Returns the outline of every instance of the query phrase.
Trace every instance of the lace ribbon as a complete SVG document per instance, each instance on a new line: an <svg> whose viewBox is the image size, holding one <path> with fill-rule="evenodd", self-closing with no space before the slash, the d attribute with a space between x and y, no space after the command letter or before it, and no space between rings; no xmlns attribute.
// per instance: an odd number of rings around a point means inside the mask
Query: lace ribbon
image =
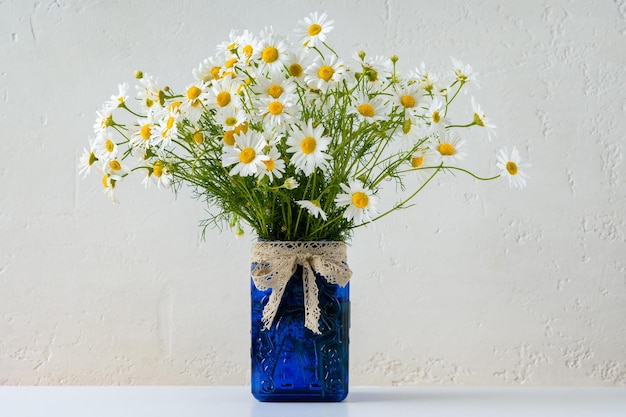
<svg viewBox="0 0 626 417"><path fill-rule="evenodd" d="M319 327L320 312L318 296L319 292L315 280L315 273L321 275L328 283L337 284L343 287L347 284L352 274L346 262L347 252L345 242L298 242L276 241L255 242L252 251L252 263L254 267L251 272L252 279L257 289L261 291L272 289L269 301L264 308L262 319L265 329L270 328L274 319L287 284L293 275L298 265L303 266L303 284L305 308L305 326L316 334L320 334Z"/></svg>

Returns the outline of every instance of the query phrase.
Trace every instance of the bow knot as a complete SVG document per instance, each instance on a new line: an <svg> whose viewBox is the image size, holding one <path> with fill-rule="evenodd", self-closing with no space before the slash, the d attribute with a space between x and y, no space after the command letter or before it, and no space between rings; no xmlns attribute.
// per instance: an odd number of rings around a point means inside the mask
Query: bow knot
<svg viewBox="0 0 626 417"><path fill-rule="evenodd" d="M315 273L319 274L329 283L344 286L348 283L352 273L346 262L346 245L342 242L258 242L254 244L252 257L253 267L251 275L257 289L264 291L272 288L270 298L263 310L262 320L265 328L270 328L276 314L286 287L298 266L302 266L303 272L303 285L305 312L305 326L316 334L320 334L319 327L320 310L318 296L319 292L315 280Z"/></svg>

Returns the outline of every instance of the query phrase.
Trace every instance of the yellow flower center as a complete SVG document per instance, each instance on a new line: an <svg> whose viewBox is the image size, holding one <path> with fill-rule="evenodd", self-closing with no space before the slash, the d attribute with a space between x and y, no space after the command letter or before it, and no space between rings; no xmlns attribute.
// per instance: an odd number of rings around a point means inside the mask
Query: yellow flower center
<svg viewBox="0 0 626 417"><path fill-rule="evenodd" d="M278 115L282 113L283 109L283 105L278 101L274 101L270 103L268 107L268 111L273 115Z"/></svg>
<svg viewBox="0 0 626 417"><path fill-rule="evenodd" d="M417 157L412 157L411 160L411 166L414 168L418 168L422 166L423 162L423 156L419 156Z"/></svg>
<svg viewBox="0 0 626 417"><path fill-rule="evenodd" d="M216 102L218 106L223 107L227 106L230 102L231 100L231 96L229 92L223 91L219 93L218 93L216 97Z"/></svg>
<svg viewBox="0 0 626 417"><path fill-rule="evenodd" d="M296 78L301 76L303 72L304 71L302 66L301 65L297 63L294 63L290 65L288 69L289 70L289 74Z"/></svg>
<svg viewBox="0 0 626 417"><path fill-rule="evenodd" d="M90 166L98 160L94 152L90 152L88 161L88 165Z"/></svg>
<svg viewBox="0 0 626 417"><path fill-rule="evenodd" d="M164 168L164 164L162 161L158 161L154 163L153 168L153 175L154 175L158 178L160 178L162 176Z"/></svg>
<svg viewBox="0 0 626 417"><path fill-rule="evenodd" d="M483 119L476 113L474 113L474 115L473 122L477 125L483 127L485 126L484 123Z"/></svg>
<svg viewBox="0 0 626 417"><path fill-rule="evenodd" d="M221 71L221 67L217 66L216 66L212 68L210 72L211 72L211 77L212 75L213 79L218 80L220 77L219 72Z"/></svg>
<svg viewBox="0 0 626 417"><path fill-rule="evenodd" d="M107 117L102 119L101 122L101 126L103 129L113 125L113 120L112 115L108 115Z"/></svg>
<svg viewBox="0 0 626 417"><path fill-rule="evenodd" d="M107 139L107 141L105 143L105 147L106 151L110 153L114 151L115 147L115 145L113 141L109 139Z"/></svg>
<svg viewBox="0 0 626 417"><path fill-rule="evenodd" d="M103 176L102 181L103 187L106 189L110 187L110 185L112 189L114 187L114 183L115 182L111 181L109 186L109 176L108 174Z"/></svg>
<svg viewBox="0 0 626 417"><path fill-rule="evenodd" d="M319 34L322 30L322 26L316 23L313 24L308 27L308 32L309 36L315 36Z"/></svg>
<svg viewBox="0 0 626 417"><path fill-rule="evenodd" d="M173 102L169 105L169 109L170 113L178 113L180 110L181 101L176 101L174 102Z"/></svg>
<svg viewBox="0 0 626 417"><path fill-rule="evenodd" d="M272 46L267 46L262 52L262 60L267 63L271 63L275 62L278 58L279 53L277 49L278 48L276 48Z"/></svg>
<svg viewBox="0 0 626 417"><path fill-rule="evenodd" d="M453 145L448 143L443 143L439 145L438 150L441 155L445 156L449 156L454 155L456 151Z"/></svg>
<svg viewBox="0 0 626 417"><path fill-rule="evenodd" d="M375 113L374 107L370 104L366 103L359 105L357 109L360 114L365 117L374 117Z"/></svg>
<svg viewBox="0 0 626 417"><path fill-rule="evenodd" d="M121 170L121 164L116 160L113 160L109 161L109 166L113 171L117 171Z"/></svg>
<svg viewBox="0 0 626 417"><path fill-rule="evenodd" d="M151 127L149 124L145 124L141 127L140 134L143 140L149 140L151 136Z"/></svg>
<svg viewBox="0 0 626 417"><path fill-rule="evenodd" d="M368 196L363 192L358 191L352 194L352 204L358 208L361 209L367 207L369 200Z"/></svg>
<svg viewBox="0 0 626 417"><path fill-rule="evenodd" d="M235 144L235 140L234 136L235 132L231 130L230 131L226 131L223 136L223 140L227 145L232 146Z"/></svg>
<svg viewBox="0 0 626 417"><path fill-rule="evenodd" d="M255 149L251 148L247 147L247 148L242 149L239 155L239 158L242 163L247 164L251 162L255 159L256 155Z"/></svg>
<svg viewBox="0 0 626 417"><path fill-rule="evenodd" d="M194 100L198 98L202 91L201 89L196 86L191 86L187 91L187 98L190 100Z"/></svg>
<svg viewBox="0 0 626 417"><path fill-rule="evenodd" d="M432 115L432 119L434 123L439 123L441 119L441 117L439 111L434 111Z"/></svg>
<svg viewBox="0 0 626 417"><path fill-rule="evenodd" d="M167 120L166 125L166 127L169 131L174 126L175 118L172 116L170 116Z"/></svg>
<svg viewBox="0 0 626 417"><path fill-rule="evenodd" d="M280 85L274 84L268 88L267 92L270 96L274 98L278 98L283 92L284 91L282 87Z"/></svg>
<svg viewBox="0 0 626 417"><path fill-rule="evenodd" d="M233 58L227 61L226 60L225 67L228 68L232 68L237 61L237 58Z"/></svg>
<svg viewBox="0 0 626 417"><path fill-rule="evenodd" d="M400 98L400 101L403 107L408 108L413 108L415 105L415 100L413 96L409 95L405 95Z"/></svg>
<svg viewBox="0 0 626 417"><path fill-rule="evenodd" d="M301 149L304 154L310 154L314 152L316 148L316 139L312 137L306 137L302 140L301 145Z"/></svg>
<svg viewBox="0 0 626 417"><path fill-rule="evenodd" d="M508 161L506 165L506 169L510 175L516 175L518 171L518 167L516 163L512 161Z"/></svg>
<svg viewBox="0 0 626 417"><path fill-rule="evenodd" d="M273 170L275 166L275 162L273 158L270 158L270 159L266 161L262 161L265 165L267 170L269 171Z"/></svg>
<svg viewBox="0 0 626 417"><path fill-rule="evenodd" d="M322 66L318 71L318 77L323 80L327 82L330 81L334 74L334 69L330 66Z"/></svg>
<svg viewBox="0 0 626 417"><path fill-rule="evenodd" d="M235 126L237 123L237 119L234 117L227 117L225 120L225 124L230 127Z"/></svg>
<svg viewBox="0 0 626 417"><path fill-rule="evenodd" d="M239 125L234 128L234 132L237 134L243 133L247 133L248 131L248 126L249 128L248 122L245 122Z"/></svg>
<svg viewBox="0 0 626 417"><path fill-rule="evenodd" d="M203 143L204 139L204 134L203 136L202 132L197 132L193 135L193 139L195 143L199 145Z"/></svg>
<svg viewBox="0 0 626 417"><path fill-rule="evenodd" d="M243 54L248 58L249 58L252 56L253 52L253 48L252 46L248 44L249 45L244 46L242 49Z"/></svg>

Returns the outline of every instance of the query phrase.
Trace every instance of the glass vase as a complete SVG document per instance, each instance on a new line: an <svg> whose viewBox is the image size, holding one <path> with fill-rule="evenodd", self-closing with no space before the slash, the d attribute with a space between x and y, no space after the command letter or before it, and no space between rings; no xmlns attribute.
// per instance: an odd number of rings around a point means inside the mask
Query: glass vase
<svg viewBox="0 0 626 417"><path fill-rule="evenodd" d="M329 283L316 272L315 277L319 292L319 304L320 312L319 335L305 327L305 310L302 266L297 266L295 272L287 284L275 317L269 328L264 328L262 321L263 309L268 301L272 290L260 291L251 281L251 387L253 396L260 401L308 401L335 402L344 400L348 393L348 368L350 313L349 284L343 287Z"/></svg>

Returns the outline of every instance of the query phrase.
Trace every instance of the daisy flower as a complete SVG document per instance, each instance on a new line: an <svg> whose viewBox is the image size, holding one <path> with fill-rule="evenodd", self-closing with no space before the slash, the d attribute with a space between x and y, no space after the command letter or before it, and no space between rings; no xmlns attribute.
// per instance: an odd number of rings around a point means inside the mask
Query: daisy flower
<svg viewBox="0 0 626 417"><path fill-rule="evenodd" d="M214 80L219 80L222 76L223 67L225 63L221 60L218 61L218 58L214 57L211 57L206 59L200 64L198 68L193 70L193 76L200 82L206 83L210 82Z"/></svg>
<svg viewBox="0 0 626 417"><path fill-rule="evenodd" d="M94 132L98 135L104 134L107 132L108 128L114 125L112 114L114 107L111 107L105 103L100 111L96 111L97 118L93 126Z"/></svg>
<svg viewBox="0 0 626 417"><path fill-rule="evenodd" d="M415 68L410 77L416 80L419 84L420 88L429 93L431 93L436 90L436 86L439 82L439 78L437 74L431 73L426 67L424 63L421 63L419 67Z"/></svg>
<svg viewBox="0 0 626 417"><path fill-rule="evenodd" d="M507 177L509 182L509 186L521 189L525 187L528 176L523 170L523 169L531 166L528 163L520 164L521 159L518 150L514 146L510 154L506 148L500 150L499 154L497 156L497 162L496 166L501 170L501 175Z"/></svg>
<svg viewBox="0 0 626 417"><path fill-rule="evenodd" d="M329 57L323 57L319 56L315 58L314 62L305 70L305 82L313 89L319 90L326 92L329 88L333 86L343 78L345 73L345 66L334 54Z"/></svg>
<svg viewBox="0 0 626 417"><path fill-rule="evenodd" d="M421 113L420 106L423 100L423 94L418 84L414 83L411 84L405 83L394 85L393 98L394 104L404 111L406 116L412 119L416 119Z"/></svg>
<svg viewBox="0 0 626 417"><path fill-rule="evenodd" d="M324 13L318 14L317 12L313 12L308 16L298 21L298 25L295 32L299 40L304 47L314 47L324 42L325 42L326 36L333 28L334 21L326 19L329 17Z"/></svg>
<svg viewBox="0 0 626 417"><path fill-rule="evenodd" d="M393 66L391 61L388 57L376 56L374 58L361 61L360 64L362 67L362 73L363 79L367 85L372 86L376 91L384 84L382 83L392 76Z"/></svg>
<svg viewBox="0 0 626 417"><path fill-rule="evenodd" d="M480 107L476 102L473 96L471 98L471 102L474 114L473 115L473 122L474 124L485 128L487 133L488 139L490 140L492 139L492 135L495 136L495 132L496 126L495 124L491 123Z"/></svg>
<svg viewBox="0 0 626 417"><path fill-rule="evenodd" d="M274 182L274 177L278 178L282 178L285 168L285 162L281 158L279 151L274 147L272 147L267 154L268 160L263 161L264 167L263 169L259 171L259 179L260 179L266 176L268 177L270 182Z"/></svg>
<svg viewBox="0 0 626 417"><path fill-rule="evenodd" d="M222 125L223 129L227 131L232 130L236 127L246 122L246 114L241 108L237 107L226 107L218 110L215 116L216 121Z"/></svg>
<svg viewBox="0 0 626 417"><path fill-rule="evenodd" d="M338 207L347 207L344 212L343 217L349 221L353 221L357 225L371 221L377 213L376 209L377 199L371 190L364 187L363 184L356 180L349 180L349 184L339 184L345 193L338 194L334 201Z"/></svg>
<svg viewBox="0 0 626 417"><path fill-rule="evenodd" d="M170 145L172 141L178 135L178 124L181 117L180 107L181 103L179 102L172 102L168 107L167 112L163 113L161 117L155 122L154 129L155 145L160 145L161 149L162 149Z"/></svg>
<svg viewBox="0 0 626 417"><path fill-rule="evenodd" d="M224 55L227 59L232 56L234 51L236 51L238 46L237 37L237 30L231 30L228 37L229 39L220 43L216 47L217 52Z"/></svg>
<svg viewBox="0 0 626 417"><path fill-rule="evenodd" d="M236 174L243 176L255 175L261 170L266 168L264 162L270 160L269 156L263 155L263 150L265 146L265 140L261 135L253 131L249 131L235 136L235 142L234 146L226 146L223 148L222 161L222 166L225 167L235 165L228 174L232 176Z"/></svg>
<svg viewBox="0 0 626 417"><path fill-rule="evenodd" d="M128 170L124 167L118 159L111 159L104 165L103 169L105 173L110 175L113 177L118 177L120 178L128 174Z"/></svg>
<svg viewBox="0 0 626 417"><path fill-rule="evenodd" d="M211 88L208 92L206 104L210 108L223 108L229 106L239 106L239 97L238 92L240 85L239 81L234 80L232 76L228 75L218 80L213 81Z"/></svg>
<svg viewBox="0 0 626 417"><path fill-rule="evenodd" d="M277 99L283 95L293 95L296 91L296 86L293 81L286 79L282 73L277 74L273 74L268 78L263 76L259 76L256 81L258 83L251 89L262 98L270 97L276 99Z"/></svg>
<svg viewBox="0 0 626 417"><path fill-rule="evenodd" d="M261 34L258 50L254 54L254 59L259 65L258 69L260 73L269 72L280 72L284 67L288 58L288 53L289 45L287 41L278 35L274 34L271 28L264 30Z"/></svg>
<svg viewBox="0 0 626 417"><path fill-rule="evenodd" d="M116 183L122 178L113 174L104 173L102 180L102 184L104 188L103 192L114 204L118 204L120 200L116 199L115 190Z"/></svg>
<svg viewBox="0 0 626 417"><path fill-rule="evenodd" d="M450 123L448 119L444 116L445 107L443 101L437 98L435 98L430 105L426 113L427 119L430 126L429 130L431 133L441 131Z"/></svg>
<svg viewBox="0 0 626 417"><path fill-rule="evenodd" d="M85 148L82 155L79 160L79 175L83 175L83 179L89 174L93 165L98 159L95 154L94 149L94 139L90 137L89 140L89 148Z"/></svg>
<svg viewBox="0 0 626 417"><path fill-rule="evenodd" d="M386 120L389 116L389 105L379 96L374 96L372 99L368 98L367 94L362 94L357 97L356 105L348 110L348 113L356 114L359 120L371 123L381 120Z"/></svg>
<svg viewBox="0 0 626 417"><path fill-rule="evenodd" d="M430 177L434 171L426 168L439 166L438 157L429 147L420 147L411 154L408 160L408 162L413 170L414 175L420 180L423 181Z"/></svg>
<svg viewBox="0 0 626 417"><path fill-rule="evenodd" d="M154 137L155 128L153 116L151 112L149 112L146 118L137 120L136 130L132 134L130 139L130 143L132 147L139 147L144 149L151 145L151 141Z"/></svg>
<svg viewBox="0 0 626 417"><path fill-rule="evenodd" d="M246 29L243 33L236 38L238 56L242 59L245 64L248 64L259 47L259 42L253 34Z"/></svg>
<svg viewBox="0 0 626 417"><path fill-rule="evenodd" d="M122 84L118 85L118 95L112 95L109 101L104 104L112 108L123 107L125 103L128 98L128 89L129 87L127 82Z"/></svg>
<svg viewBox="0 0 626 417"><path fill-rule="evenodd" d="M261 98L259 101L259 114L263 119L263 123L264 129L269 130L277 128L280 131L285 131L289 126L289 124L297 120L300 114L300 107L297 101L297 96L293 95L288 96L282 96L276 99L272 97Z"/></svg>
<svg viewBox="0 0 626 417"><path fill-rule="evenodd" d="M310 65L309 60L310 62L309 56L306 49L298 51L290 51L288 58L286 62L286 69L290 78L299 84L304 83L305 73L305 69Z"/></svg>
<svg viewBox="0 0 626 417"><path fill-rule="evenodd" d="M286 152L293 153L290 163L295 166L297 170L301 171L308 176L312 174L318 166L323 170L327 168L328 162L331 158L325 151L327 150L331 140L330 138L323 136L324 128L321 124L314 128L310 119L306 125L296 128L288 139L286 143L289 147Z"/></svg>
<svg viewBox="0 0 626 417"><path fill-rule="evenodd" d="M424 140L423 130L422 126L418 124L416 120L408 118L404 120L404 121L401 127L397 129L393 136L394 139L400 141L400 149L403 151L410 151L416 147L420 142Z"/></svg>
<svg viewBox="0 0 626 417"><path fill-rule="evenodd" d="M117 157L117 152L118 148L117 145L110 136L106 135L98 135L94 141L92 150L97 158L105 163L108 161Z"/></svg>
<svg viewBox="0 0 626 417"><path fill-rule="evenodd" d="M299 200L295 202L295 203L309 212L309 214L316 218L321 217L325 222L327 219L327 215L321 207L319 201L315 200Z"/></svg>
<svg viewBox="0 0 626 417"><path fill-rule="evenodd" d="M459 137L459 135L455 132L440 132L432 138L431 145L430 147L436 158L436 164L444 163L442 165L453 165L457 162L464 159L466 153L461 149L464 147L465 141Z"/></svg>
<svg viewBox="0 0 626 417"><path fill-rule="evenodd" d="M450 57L454 67L453 71L456 80L462 85L468 84L477 85L476 77L477 73L473 71L472 67L468 64L469 65L464 65L461 61L454 59L456 58Z"/></svg>
<svg viewBox="0 0 626 417"><path fill-rule="evenodd" d="M417 168L432 167L438 165L437 161L437 157L431 149L427 147L420 147L412 153L410 157L409 162L412 168Z"/></svg>
<svg viewBox="0 0 626 417"><path fill-rule="evenodd" d="M144 178L143 183L146 188L153 184L160 188L169 188L173 180L173 175L170 167L164 160L159 160L154 162L152 168L147 170L147 176Z"/></svg>
<svg viewBox="0 0 626 417"><path fill-rule="evenodd" d="M206 84L203 82L199 82L187 86L183 104L186 116L192 123L196 123L199 119L203 110L202 102L206 100Z"/></svg>
<svg viewBox="0 0 626 417"><path fill-rule="evenodd" d="M137 96L141 103L142 107L146 110L153 108L153 106L159 107L163 107L164 103L164 93L158 85L156 79L143 73L139 79L141 86L136 86L138 91Z"/></svg>

